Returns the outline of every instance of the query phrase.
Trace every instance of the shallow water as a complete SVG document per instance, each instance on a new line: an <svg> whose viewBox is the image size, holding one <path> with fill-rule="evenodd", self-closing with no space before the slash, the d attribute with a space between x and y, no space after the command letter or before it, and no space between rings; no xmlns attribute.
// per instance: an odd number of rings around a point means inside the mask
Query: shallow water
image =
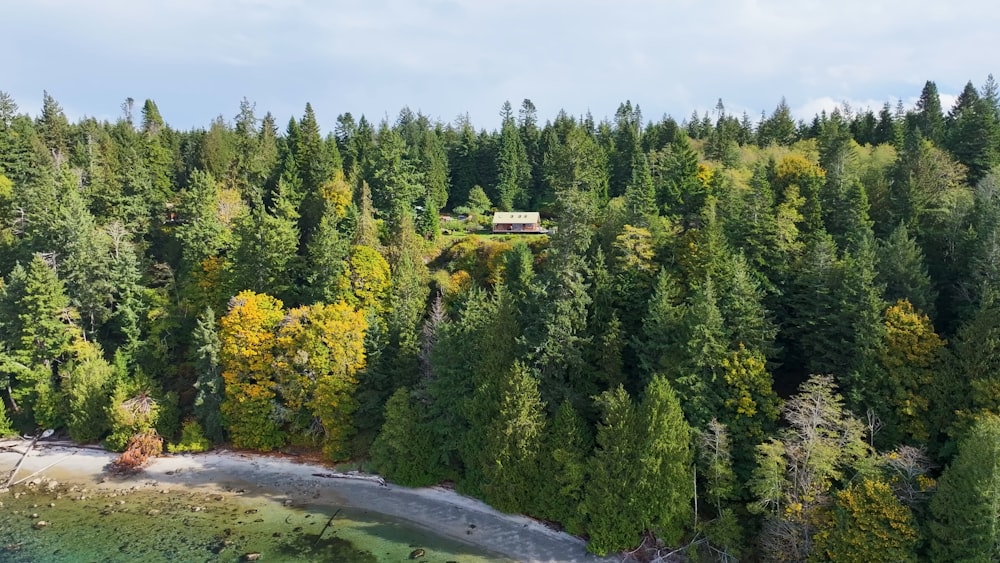
<svg viewBox="0 0 1000 563"><path fill-rule="evenodd" d="M460 562L467 563L509 561L468 545L440 537L401 521L355 509L339 509L326 506L287 506L266 498L241 496L238 492L218 493L129 489L105 490L96 488L58 486L50 488L43 483L38 486L18 487L0 497L0 561L22 562L245 561L247 554L258 553L260 562L285 561L326 561L342 563L391 561Z"/></svg>

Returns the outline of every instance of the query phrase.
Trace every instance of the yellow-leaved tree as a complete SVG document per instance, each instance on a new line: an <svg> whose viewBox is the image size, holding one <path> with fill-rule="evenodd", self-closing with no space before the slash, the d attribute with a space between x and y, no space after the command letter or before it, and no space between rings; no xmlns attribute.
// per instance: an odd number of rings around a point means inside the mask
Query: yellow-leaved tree
<svg viewBox="0 0 1000 563"><path fill-rule="evenodd" d="M220 319L220 361L225 388L225 397L220 407L234 446L266 451L282 446L286 438L276 415L276 398L274 376L275 356L275 332L284 315L281 301L265 294L243 291L230 300L228 313Z"/></svg>
<svg viewBox="0 0 1000 563"><path fill-rule="evenodd" d="M343 302L335 304L319 303L294 309L288 313L277 332L278 367L277 382L286 408L292 411L292 438L302 439L321 431L324 454L331 459L340 459L347 454L347 443L353 429L352 416L358 405L354 396L357 386L356 373L365 366L364 339L367 323L363 312Z"/></svg>
<svg viewBox="0 0 1000 563"><path fill-rule="evenodd" d="M930 403L936 382L942 374L946 342L936 334L929 318L917 310L906 300L900 300L885 311L883 344L879 349L879 358L886 375L886 387L874 390L873 395L881 399L887 412L881 413L885 425L886 440L895 443L905 440L919 444L928 441L934 432L929 417Z"/></svg>

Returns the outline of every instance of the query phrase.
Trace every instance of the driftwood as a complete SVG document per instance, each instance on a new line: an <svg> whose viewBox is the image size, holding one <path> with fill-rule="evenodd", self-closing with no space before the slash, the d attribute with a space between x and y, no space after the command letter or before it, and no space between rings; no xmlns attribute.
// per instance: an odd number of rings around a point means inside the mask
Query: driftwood
<svg viewBox="0 0 1000 563"><path fill-rule="evenodd" d="M312 476L327 478L335 478L357 480L372 482L382 486L387 486L386 482L381 476L364 474L352 471L347 473L334 472L332 473L313 473Z"/></svg>
<svg viewBox="0 0 1000 563"><path fill-rule="evenodd" d="M4 488L9 488L14 480L20 468L27 456L38 440L42 436L39 434L34 437L28 447L22 455L12 471L9 478L7 482L4 486Z"/></svg>
<svg viewBox="0 0 1000 563"><path fill-rule="evenodd" d="M76 454L76 451L57 460L27 476L20 479L8 485L9 486L17 485L26 481L61 462L62 461Z"/></svg>
<svg viewBox="0 0 1000 563"><path fill-rule="evenodd" d="M337 509L337 511L331 516L326 524L317 537L316 541L314 542L314 546L318 544L326 530L331 527L334 519L341 511L341 509Z"/></svg>

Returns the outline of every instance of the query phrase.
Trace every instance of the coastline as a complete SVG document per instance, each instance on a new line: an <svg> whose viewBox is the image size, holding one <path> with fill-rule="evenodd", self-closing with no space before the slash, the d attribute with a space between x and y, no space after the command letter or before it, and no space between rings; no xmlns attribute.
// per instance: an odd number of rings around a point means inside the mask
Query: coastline
<svg viewBox="0 0 1000 563"><path fill-rule="evenodd" d="M140 473L124 477L109 475L104 468L118 455L101 449L62 442L39 441L24 460L14 480L44 480L78 484L101 489L139 488L211 492L237 491L244 496L256 496L289 505L349 507L403 520L442 536L478 547L518 561L535 562L611 562L619 559L596 557L586 552L584 540L555 530L535 520L519 515L504 514L479 501L440 487L414 489L368 479L332 478L321 476L332 472L328 466L292 458L219 450L196 454L171 454L153 459ZM21 458L30 440L8 440L0 442L0 476L7 476Z"/></svg>

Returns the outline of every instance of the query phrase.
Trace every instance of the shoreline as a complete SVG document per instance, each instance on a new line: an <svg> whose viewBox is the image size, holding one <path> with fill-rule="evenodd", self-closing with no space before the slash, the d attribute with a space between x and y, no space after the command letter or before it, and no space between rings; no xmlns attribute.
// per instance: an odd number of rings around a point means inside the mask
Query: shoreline
<svg viewBox="0 0 1000 563"><path fill-rule="evenodd" d="M195 454L168 454L152 459L142 471L125 477L108 474L104 469L118 454L101 449L64 442L39 441L24 460L14 480L19 481L39 472L28 480L43 479L107 489L130 487L216 492L238 491L245 496L256 496L284 504L347 507L400 519L438 535L521 561L540 562L611 562L618 558L601 558L587 553L582 539L550 528L540 522L521 515L504 514L480 501L441 487L413 489L372 479L328 478L331 469L325 465L282 457L218 450ZM0 476L8 477L31 440L8 440L0 442Z"/></svg>

